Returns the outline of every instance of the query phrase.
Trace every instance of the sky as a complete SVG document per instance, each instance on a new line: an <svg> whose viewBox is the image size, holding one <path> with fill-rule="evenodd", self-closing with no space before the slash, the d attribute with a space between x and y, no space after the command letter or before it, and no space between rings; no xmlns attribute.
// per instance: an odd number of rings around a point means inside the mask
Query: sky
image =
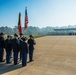
<svg viewBox="0 0 76 75"><path fill-rule="evenodd" d="M29 21L28 26L33 26L42 28L43 27L51 26L53 27L60 26L58 27L72 25L76 25L76 0L0 0L0 27L3 26L7 26L13 28L14 26L18 26L18 16L20 11L22 16L21 18L22 20L22 27L24 27L25 11L25 7L27 7L28 19Z"/></svg>

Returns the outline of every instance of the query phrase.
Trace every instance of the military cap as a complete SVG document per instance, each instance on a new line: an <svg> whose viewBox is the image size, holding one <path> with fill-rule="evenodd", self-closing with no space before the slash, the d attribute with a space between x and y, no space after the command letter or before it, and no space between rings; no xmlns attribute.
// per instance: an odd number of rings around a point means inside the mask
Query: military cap
<svg viewBox="0 0 76 75"><path fill-rule="evenodd" d="M21 32L20 35L23 35Z"/></svg>
<svg viewBox="0 0 76 75"><path fill-rule="evenodd" d="M1 31L0 35L4 35L3 31L2 33Z"/></svg>
<svg viewBox="0 0 76 75"><path fill-rule="evenodd" d="M15 32L14 36L18 36Z"/></svg>
<svg viewBox="0 0 76 75"><path fill-rule="evenodd" d="M29 37L34 37L31 35L29 35Z"/></svg>
<svg viewBox="0 0 76 75"><path fill-rule="evenodd" d="M10 37L8 34L7 37Z"/></svg>

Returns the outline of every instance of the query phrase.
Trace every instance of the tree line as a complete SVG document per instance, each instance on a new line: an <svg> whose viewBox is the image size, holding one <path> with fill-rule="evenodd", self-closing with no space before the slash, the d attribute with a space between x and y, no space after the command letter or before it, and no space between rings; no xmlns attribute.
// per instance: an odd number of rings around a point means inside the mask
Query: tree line
<svg viewBox="0 0 76 75"><path fill-rule="evenodd" d="M35 35L45 35L49 32L54 31L52 27L48 27L42 28L30 26L25 30L24 29L22 26L22 30L23 34L28 35L32 35L30 34ZM11 28L7 26L4 27L3 25L1 28L0 26L0 32L4 32L2 33L9 35L13 35L14 33L18 34L18 27L16 26L13 28Z"/></svg>
<svg viewBox="0 0 76 75"><path fill-rule="evenodd" d="M74 29L73 31L69 30L69 31L66 30L70 28L76 28L76 24L75 26L68 25L70 26L57 27L51 27L49 26L41 28L37 27L29 26L25 31L23 26L22 28L22 31L24 35L32 35L30 34L35 35L39 35L37 36L41 35L39 36L44 35L74 35L72 34L76 35L76 30ZM13 28L6 26L5 27L3 26L1 27L0 28L0 32L2 32L7 35L12 35L16 33L17 35L18 33L18 26L16 26ZM63 29L66 29L65 31L55 31L55 29L61 29L59 30Z"/></svg>

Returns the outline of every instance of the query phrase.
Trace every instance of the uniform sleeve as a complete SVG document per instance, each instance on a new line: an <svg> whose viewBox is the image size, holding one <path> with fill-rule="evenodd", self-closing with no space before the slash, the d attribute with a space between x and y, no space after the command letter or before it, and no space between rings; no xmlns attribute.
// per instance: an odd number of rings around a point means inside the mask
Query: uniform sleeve
<svg viewBox="0 0 76 75"><path fill-rule="evenodd" d="M5 46L5 50L7 47L7 40L6 39L4 44Z"/></svg>
<svg viewBox="0 0 76 75"><path fill-rule="evenodd" d="M20 51L20 40L18 38L17 42L17 46L19 51Z"/></svg>
<svg viewBox="0 0 76 75"><path fill-rule="evenodd" d="M29 51L29 48L27 43L26 46L27 50L26 48L28 54Z"/></svg>
<svg viewBox="0 0 76 75"><path fill-rule="evenodd" d="M5 47L5 41L3 37L2 41L2 45L4 49Z"/></svg>
<svg viewBox="0 0 76 75"><path fill-rule="evenodd" d="M34 40L33 39L33 44L36 45L36 41Z"/></svg>
<svg viewBox="0 0 76 75"><path fill-rule="evenodd" d="M29 45L29 40L27 42Z"/></svg>

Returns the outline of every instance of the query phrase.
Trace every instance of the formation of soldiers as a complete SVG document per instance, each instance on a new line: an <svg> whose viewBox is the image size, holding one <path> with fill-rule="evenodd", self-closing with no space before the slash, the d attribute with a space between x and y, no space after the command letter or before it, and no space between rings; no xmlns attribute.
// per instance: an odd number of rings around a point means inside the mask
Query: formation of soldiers
<svg viewBox="0 0 76 75"><path fill-rule="evenodd" d="M4 52L4 48L6 52L6 61L7 64L12 63L11 61L12 51L13 53L13 57L14 65L17 65L18 63L18 56L20 52L20 59L22 62L22 66L26 66L27 64L27 56L29 53L29 62L32 62L33 60L34 44L35 46L36 43L32 35L28 36L31 38L27 40L26 36L25 38L23 34L22 35L21 33L19 38L17 34L14 34L14 38L12 40L12 37L8 35L6 40L4 40L4 35L1 31L0 36L0 62L4 62L5 60L3 60Z"/></svg>

